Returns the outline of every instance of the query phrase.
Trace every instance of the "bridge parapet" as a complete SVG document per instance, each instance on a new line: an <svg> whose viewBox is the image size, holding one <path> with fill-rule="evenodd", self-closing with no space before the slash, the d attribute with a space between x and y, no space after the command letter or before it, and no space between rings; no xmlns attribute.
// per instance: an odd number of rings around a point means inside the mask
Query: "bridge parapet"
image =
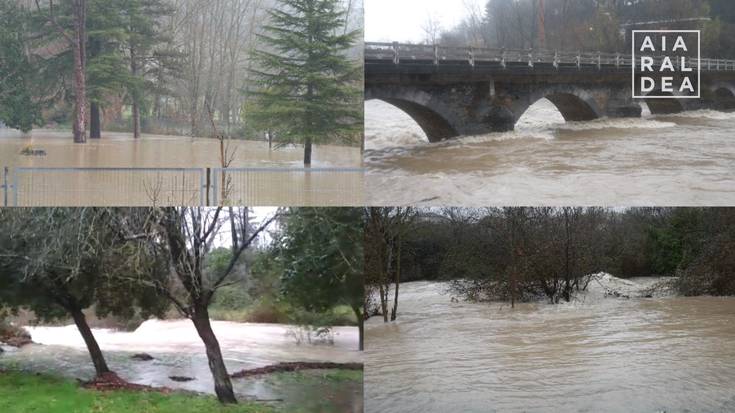
<svg viewBox="0 0 735 413"><path fill-rule="evenodd" d="M430 64L434 65L451 64L465 64L471 67L482 65L506 68L510 65L524 65L532 68L537 64L549 65L556 68L567 67L588 67L624 69L630 70L633 63L632 55L616 53L553 51L547 50L459 47L451 47L436 45L421 45L411 44L367 42L365 46L364 58L367 66L372 63L415 64ZM702 58L700 64L702 71L735 71L735 60L722 59ZM659 65L663 62L664 56L654 57L654 64ZM674 62L675 67L679 67L679 62ZM694 63L693 68L699 67Z"/></svg>

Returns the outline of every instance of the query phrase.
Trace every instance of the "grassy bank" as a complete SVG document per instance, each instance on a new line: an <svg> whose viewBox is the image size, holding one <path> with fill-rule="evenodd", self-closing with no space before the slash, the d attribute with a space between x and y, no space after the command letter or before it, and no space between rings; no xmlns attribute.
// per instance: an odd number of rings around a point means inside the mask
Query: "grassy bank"
<svg viewBox="0 0 735 413"><path fill-rule="evenodd" d="M109 392L100 392L81 388L75 381L65 379L14 372L0 372L0 412L15 413L90 413L94 412L115 413L208 413L212 412L239 413L271 413L273 409L262 404L244 403L234 406L223 406L212 397L183 394L179 393L169 394L119 391Z"/></svg>

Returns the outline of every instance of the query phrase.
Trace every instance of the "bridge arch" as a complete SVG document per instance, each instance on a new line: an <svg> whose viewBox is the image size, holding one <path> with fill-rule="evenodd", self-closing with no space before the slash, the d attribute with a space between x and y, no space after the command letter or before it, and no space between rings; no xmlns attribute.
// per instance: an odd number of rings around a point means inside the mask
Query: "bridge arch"
<svg viewBox="0 0 735 413"><path fill-rule="evenodd" d="M686 109L680 99L676 99L674 93L657 91L650 93L660 96L666 96L672 98L643 98L648 107L652 115L680 113Z"/></svg>
<svg viewBox="0 0 735 413"><path fill-rule="evenodd" d="M432 98L428 93L418 90L405 91L400 88L380 88L379 90L369 89L365 89L365 100L377 99L385 102L401 110L413 119L425 133L428 139L432 143L459 136L460 134L447 114L451 113L450 109Z"/></svg>
<svg viewBox="0 0 735 413"><path fill-rule="evenodd" d="M711 98L714 104L717 109L735 109L735 88L730 85L722 83L717 83L712 86L710 90L711 94Z"/></svg>
<svg viewBox="0 0 735 413"><path fill-rule="evenodd" d="M530 94L527 101L522 103L519 107L515 108L516 118L516 123L528 109L532 105L544 98L550 101L560 112L565 121L587 121L596 119L602 116L602 113L597 102L589 92L582 90L570 90L567 88L545 88Z"/></svg>

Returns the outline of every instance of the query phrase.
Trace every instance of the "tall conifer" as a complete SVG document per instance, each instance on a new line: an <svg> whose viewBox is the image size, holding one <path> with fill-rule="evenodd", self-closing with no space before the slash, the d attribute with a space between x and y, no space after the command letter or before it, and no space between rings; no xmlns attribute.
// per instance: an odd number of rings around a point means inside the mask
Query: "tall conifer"
<svg viewBox="0 0 735 413"><path fill-rule="evenodd" d="M259 67L253 70L259 89L254 92L254 100L248 110L251 120L258 129L275 131L279 145L304 144L304 164L310 167L312 160L312 144L339 140L346 141L362 129L361 88L362 67L347 57L347 52L355 43L360 35L360 31L344 31L346 14L339 0L278 0L278 6L269 11L270 20L259 36L264 47L254 53Z"/></svg>

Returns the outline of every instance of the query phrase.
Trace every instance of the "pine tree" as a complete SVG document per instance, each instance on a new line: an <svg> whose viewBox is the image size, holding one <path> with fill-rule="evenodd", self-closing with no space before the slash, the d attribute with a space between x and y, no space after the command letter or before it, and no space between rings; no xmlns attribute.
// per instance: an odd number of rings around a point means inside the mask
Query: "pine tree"
<svg viewBox="0 0 735 413"><path fill-rule="evenodd" d="M107 96L118 93L131 82L124 57L120 52L121 44L125 39L125 29L118 1L104 0L91 0L89 5L87 54L88 58L87 71L88 95L90 103L90 138L95 139L101 138L101 108Z"/></svg>
<svg viewBox="0 0 735 413"><path fill-rule="evenodd" d="M259 129L276 131L280 144L304 144L304 164L310 167L312 159L312 144L337 140L348 141L351 136L362 129L361 94L360 82L362 73L361 67L347 58L347 52L355 43L359 35L358 31L345 32L345 13L339 0L279 0L279 6L269 11L270 23L264 26L264 33L258 35L266 47L254 53L259 67L253 70L259 89L253 92L254 100L248 108L250 118Z"/></svg>
<svg viewBox="0 0 735 413"><path fill-rule="evenodd" d="M35 123L39 122L40 116L39 106L32 97L33 69L25 50L25 44L22 35L25 31L23 27L28 17L13 1L0 0L0 121L12 128L17 128L24 132L30 131Z"/></svg>

